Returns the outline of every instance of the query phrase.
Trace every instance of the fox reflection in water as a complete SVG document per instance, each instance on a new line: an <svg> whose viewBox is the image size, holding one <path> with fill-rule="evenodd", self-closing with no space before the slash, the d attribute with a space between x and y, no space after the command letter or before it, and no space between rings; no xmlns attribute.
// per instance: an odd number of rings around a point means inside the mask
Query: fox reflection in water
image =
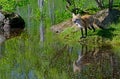
<svg viewBox="0 0 120 79"><path fill-rule="evenodd" d="M98 47L95 47L93 48L86 45L82 45L81 52L79 53L78 58L77 60L73 62L73 70L76 74L76 72L81 72L82 75L82 71L83 73L85 68L86 69L87 67L87 71L85 73L91 74L93 75L97 73L101 73L105 75L102 75L104 79L105 78L106 79L106 78L108 79L108 77L111 79L111 77L115 79L116 79L120 78L119 73L120 75L120 71L119 66L120 64L116 56L112 51L112 47L110 45L106 45Z"/></svg>
<svg viewBox="0 0 120 79"><path fill-rule="evenodd" d="M97 54L99 50L97 47L95 50L95 48L91 50L88 50L88 46L86 45L82 45L81 51L78 56L78 59L77 60L73 62L73 71L76 72L80 72L83 67L83 66L88 65L92 63L94 63L94 58L95 54Z"/></svg>

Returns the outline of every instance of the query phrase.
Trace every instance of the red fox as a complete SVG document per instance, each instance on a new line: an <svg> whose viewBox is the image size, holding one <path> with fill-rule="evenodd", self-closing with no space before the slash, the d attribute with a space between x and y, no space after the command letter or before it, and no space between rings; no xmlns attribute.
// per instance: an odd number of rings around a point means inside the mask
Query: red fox
<svg viewBox="0 0 120 79"><path fill-rule="evenodd" d="M101 27L101 23L98 21L100 20L98 20L91 15L86 15L80 16L80 14L75 15L74 13L72 16L72 20L77 26L78 27L82 30L81 31L82 37L80 38L86 37L87 35L87 27L89 29L93 29L95 31L94 25L96 25L100 27ZM83 32L83 28L85 31L85 36L84 36Z"/></svg>
<svg viewBox="0 0 120 79"><path fill-rule="evenodd" d="M84 28L87 36L87 29L93 29L95 32L95 28L93 26L97 25L98 26L102 26L100 24L102 23L98 22L100 21L96 19L92 16L94 15L86 15L88 14L81 16L78 14L77 15L73 14L73 18L71 18L58 24L52 26L51 29L53 32L58 33L62 32L63 31L67 28L69 27L73 27L77 25L77 27L80 27L81 29L82 35L84 38L83 34L83 30Z"/></svg>

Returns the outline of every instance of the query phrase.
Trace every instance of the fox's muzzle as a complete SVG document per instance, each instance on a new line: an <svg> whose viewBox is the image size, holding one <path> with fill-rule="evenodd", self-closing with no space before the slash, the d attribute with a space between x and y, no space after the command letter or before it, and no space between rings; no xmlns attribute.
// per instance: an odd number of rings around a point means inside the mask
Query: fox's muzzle
<svg viewBox="0 0 120 79"><path fill-rule="evenodd" d="M82 23L80 19L77 19L73 21L79 28L83 28L82 24L81 26Z"/></svg>

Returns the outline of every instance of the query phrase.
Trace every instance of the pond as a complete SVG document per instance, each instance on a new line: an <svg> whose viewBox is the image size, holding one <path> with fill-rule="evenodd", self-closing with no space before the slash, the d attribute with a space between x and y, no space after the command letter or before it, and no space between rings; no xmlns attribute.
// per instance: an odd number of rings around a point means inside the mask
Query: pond
<svg viewBox="0 0 120 79"><path fill-rule="evenodd" d="M99 44L90 45L84 44L80 44L71 46L64 44L59 43L61 42L53 42L48 45L48 47L46 46L41 46L41 44L32 39L27 40L20 38L16 38L14 39L8 40L8 41L2 44L1 43L0 54L0 79L119 79L120 77L120 54L119 47L114 47L108 44L101 45Z"/></svg>
<svg viewBox="0 0 120 79"><path fill-rule="evenodd" d="M46 29L45 40L44 42L41 42L40 37L40 29L41 23L33 17L34 15L30 6L29 4L27 7L23 7L22 9L18 7L17 9L17 13L19 13L24 19L26 23L25 33L24 31L21 36L12 38L0 44L0 79L120 79L120 51L120 47L115 45L107 44L103 42L101 43L103 44L99 44L99 42L94 42L93 40L92 44L86 43L81 43L77 41L71 44L67 44L60 40L57 34L53 34L50 30L51 29ZM47 24L47 22L44 23Z"/></svg>

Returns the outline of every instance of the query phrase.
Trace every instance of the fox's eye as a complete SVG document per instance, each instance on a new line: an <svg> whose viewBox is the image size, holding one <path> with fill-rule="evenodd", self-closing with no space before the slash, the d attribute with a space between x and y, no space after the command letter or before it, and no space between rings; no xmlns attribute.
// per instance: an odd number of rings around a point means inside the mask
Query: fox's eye
<svg viewBox="0 0 120 79"><path fill-rule="evenodd" d="M76 20L72 21L75 23L76 23Z"/></svg>
<svg viewBox="0 0 120 79"><path fill-rule="evenodd" d="M75 19L73 22L75 23L80 21L80 19Z"/></svg>

